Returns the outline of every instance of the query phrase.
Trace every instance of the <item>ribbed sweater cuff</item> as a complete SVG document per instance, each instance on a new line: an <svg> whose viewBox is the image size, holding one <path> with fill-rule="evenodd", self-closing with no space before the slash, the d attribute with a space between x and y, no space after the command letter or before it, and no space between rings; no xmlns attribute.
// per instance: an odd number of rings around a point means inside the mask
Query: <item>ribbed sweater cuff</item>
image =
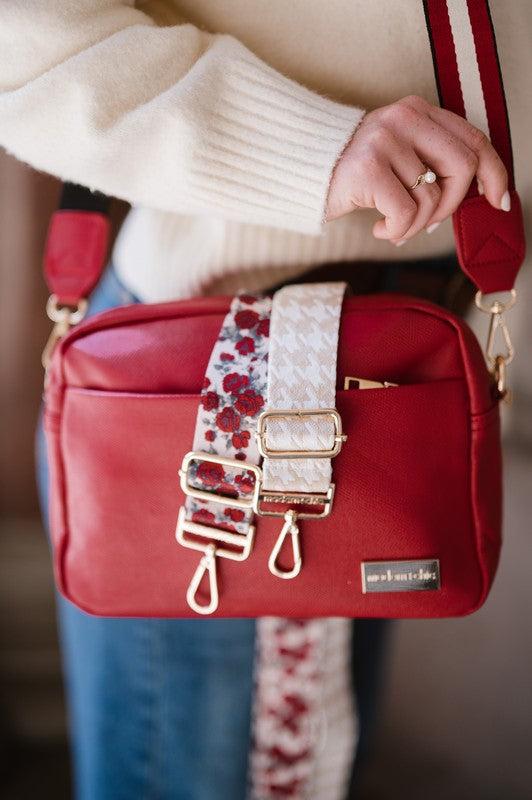
<svg viewBox="0 0 532 800"><path fill-rule="evenodd" d="M219 86L216 101L209 111L209 122L198 157L192 160L188 191L193 208L219 207L223 216L310 234L320 234L331 175L336 162L364 114L364 110L343 105L316 94L269 67L233 40L234 53L232 58L225 61L226 72Z"/></svg>

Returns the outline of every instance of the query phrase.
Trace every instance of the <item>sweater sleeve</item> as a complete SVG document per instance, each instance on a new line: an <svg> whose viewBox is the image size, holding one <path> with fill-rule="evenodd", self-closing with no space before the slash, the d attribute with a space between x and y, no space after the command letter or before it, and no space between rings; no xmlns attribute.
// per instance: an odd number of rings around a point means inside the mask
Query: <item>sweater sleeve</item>
<svg viewBox="0 0 532 800"><path fill-rule="evenodd" d="M143 206L189 214L206 214L313 234L320 232L332 168L364 113L360 109L339 104L304 87L268 66L232 36L208 34L189 24L161 27L127 0L2 0L0 7L0 144L10 153L38 169Z"/></svg>

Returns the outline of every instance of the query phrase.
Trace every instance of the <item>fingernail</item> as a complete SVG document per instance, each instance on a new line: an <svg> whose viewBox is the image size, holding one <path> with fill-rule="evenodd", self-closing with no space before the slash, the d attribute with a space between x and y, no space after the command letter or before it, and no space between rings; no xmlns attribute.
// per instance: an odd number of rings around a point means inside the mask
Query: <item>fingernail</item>
<svg viewBox="0 0 532 800"><path fill-rule="evenodd" d="M511 208L511 200L510 195L508 191L506 191L503 195L501 199L500 206L501 210L506 211L504 212L509 212Z"/></svg>
<svg viewBox="0 0 532 800"><path fill-rule="evenodd" d="M442 223L438 222L435 222L426 228L426 232L429 234L436 230L440 225Z"/></svg>
<svg viewBox="0 0 532 800"><path fill-rule="evenodd" d="M396 247L400 247L407 243L407 239L402 239L404 240L399 240L399 241L395 243Z"/></svg>
<svg viewBox="0 0 532 800"><path fill-rule="evenodd" d="M484 189L482 181L479 179L477 179L477 183L478 191L479 195L484 195Z"/></svg>

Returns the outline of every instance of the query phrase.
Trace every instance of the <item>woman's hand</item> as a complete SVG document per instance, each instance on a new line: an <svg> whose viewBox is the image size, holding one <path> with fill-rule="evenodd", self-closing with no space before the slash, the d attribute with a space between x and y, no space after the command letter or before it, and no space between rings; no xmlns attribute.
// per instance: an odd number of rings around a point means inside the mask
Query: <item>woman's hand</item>
<svg viewBox="0 0 532 800"><path fill-rule="evenodd" d="M410 96L366 114L335 166L330 184L326 210L326 220L333 220L359 208L375 208L385 216L373 226L374 237L387 240L400 245L423 229L432 229L455 211L464 197L474 176L480 180L486 198L492 206L508 211L510 206L506 169L486 136L460 116L435 106L416 96ZM420 174L426 172L428 166L437 174L437 182L411 188Z"/></svg>

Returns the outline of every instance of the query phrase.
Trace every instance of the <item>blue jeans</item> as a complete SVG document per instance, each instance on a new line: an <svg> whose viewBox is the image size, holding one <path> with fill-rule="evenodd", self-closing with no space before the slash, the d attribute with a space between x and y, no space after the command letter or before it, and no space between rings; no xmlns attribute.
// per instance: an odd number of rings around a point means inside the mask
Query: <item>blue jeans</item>
<svg viewBox="0 0 532 800"><path fill-rule="evenodd" d="M57 602L70 731L76 800L245 800L249 751L255 623L248 619L120 619L91 617L59 595ZM355 622L354 687L358 699L360 736L357 765L363 761L375 716L379 669L387 626L383 620L360 620ZM89 314L137 301L109 268L91 298ZM44 437L41 425L37 437L38 481L44 520L48 518L48 472Z"/></svg>

